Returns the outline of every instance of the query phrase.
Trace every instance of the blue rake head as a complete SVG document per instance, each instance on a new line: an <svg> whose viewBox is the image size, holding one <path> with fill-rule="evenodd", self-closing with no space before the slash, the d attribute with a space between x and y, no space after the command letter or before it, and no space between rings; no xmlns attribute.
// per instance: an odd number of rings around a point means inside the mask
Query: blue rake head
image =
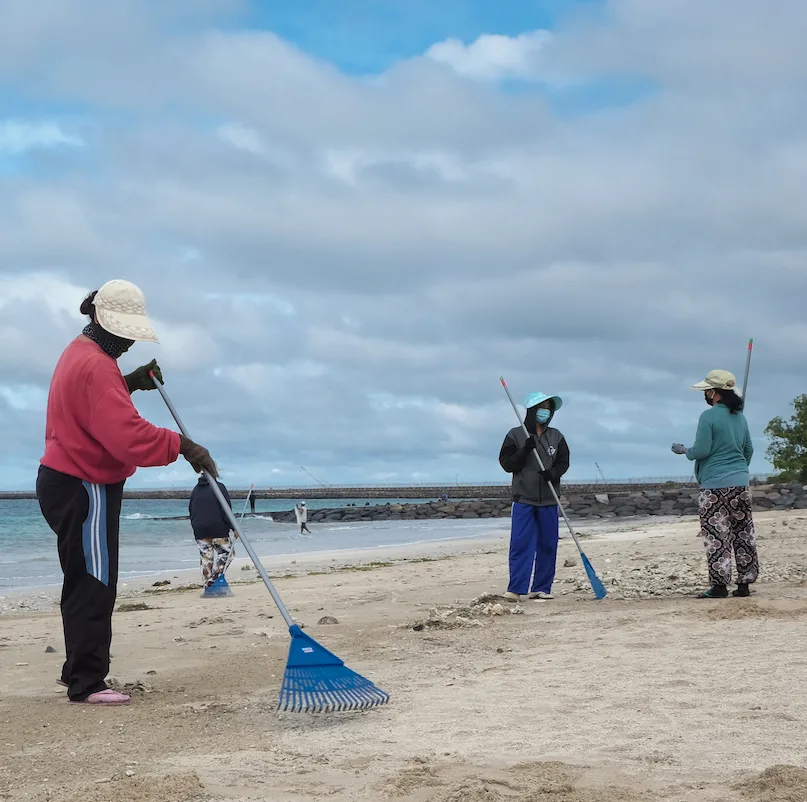
<svg viewBox="0 0 807 802"><path fill-rule="evenodd" d="M370 681L346 667L342 660L319 644L295 625L289 628L291 639L289 655L278 702L278 710L297 712L332 712L369 709L387 703L390 695L381 690Z"/></svg>
<svg viewBox="0 0 807 802"><path fill-rule="evenodd" d="M587 575L596 599L601 600L605 598L607 594L605 587L597 575L594 569L586 555L581 553L582 561Z"/></svg>
<svg viewBox="0 0 807 802"><path fill-rule="evenodd" d="M226 579L224 574L221 574L210 587L204 589L201 595L202 598L219 597L232 597L234 595Z"/></svg>

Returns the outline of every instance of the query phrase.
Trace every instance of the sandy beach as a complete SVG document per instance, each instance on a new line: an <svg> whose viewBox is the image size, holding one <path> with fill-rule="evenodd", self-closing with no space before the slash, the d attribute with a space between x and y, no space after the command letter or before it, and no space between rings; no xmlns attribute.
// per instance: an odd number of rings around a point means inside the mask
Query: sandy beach
<svg viewBox="0 0 807 802"><path fill-rule="evenodd" d="M526 602L499 615L495 600L473 605L481 595L502 593L506 583L507 521L494 521L484 538L381 549L272 558L266 564L288 606L310 634L392 695L389 706L363 713L310 716L274 712L288 644L287 630L255 572L241 560L230 569L233 599L200 600L196 573L169 575L170 585L152 587L153 579L122 588L114 625L112 683L134 689L130 707L106 710L69 704L55 682L64 655L53 589L6 599L0 621L0 799L46 802L245 800L399 800L405 802L646 802L663 799L672 802L801 802L807 798L807 633L807 513L757 514L762 576L751 599L695 600L691 594L705 585L705 561L693 519L583 526L585 549L610 591L605 602L593 600L571 540L562 541L554 602ZM317 623L330 615L338 624Z"/></svg>

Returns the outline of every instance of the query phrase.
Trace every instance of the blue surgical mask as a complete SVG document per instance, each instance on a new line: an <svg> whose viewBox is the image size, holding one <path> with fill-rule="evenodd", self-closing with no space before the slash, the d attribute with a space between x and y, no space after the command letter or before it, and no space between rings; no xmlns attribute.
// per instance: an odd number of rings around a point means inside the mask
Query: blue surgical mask
<svg viewBox="0 0 807 802"><path fill-rule="evenodd" d="M547 409L542 408L537 410L536 417L537 422L542 424L546 424L549 420L551 416L551 411Z"/></svg>

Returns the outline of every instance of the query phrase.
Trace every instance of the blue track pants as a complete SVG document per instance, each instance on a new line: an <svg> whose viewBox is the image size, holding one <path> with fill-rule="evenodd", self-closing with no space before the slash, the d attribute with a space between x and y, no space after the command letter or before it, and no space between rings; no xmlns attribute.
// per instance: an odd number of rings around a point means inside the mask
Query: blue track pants
<svg viewBox="0 0 807 802"><path fill-rule="evenodd" d="M524 596L528 591L550 593L556 570L556 560L559 536L559 515L557 506L538 507L520 503L513 503L512 509L511 536L509 558L510 577L508 591ZM533 584L530 589L530 578Z"/></svg>

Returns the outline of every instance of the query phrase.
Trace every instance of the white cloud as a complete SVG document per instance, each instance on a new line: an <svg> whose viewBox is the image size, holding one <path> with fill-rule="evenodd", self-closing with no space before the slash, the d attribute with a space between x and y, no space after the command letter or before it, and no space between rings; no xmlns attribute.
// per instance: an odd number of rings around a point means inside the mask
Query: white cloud
<svg viewBox="0 0 807 802"><path fill-rule="evenodd" d="M208 366L221 358L221 350L215 338L202 325L194 324L177 325L159 317L151 316L160 342L159 347L148 346L154 350L153 356L160 358L162 364L178 370L191 370Z"/></svg>
<svg viewBox="0 0 807 802"><path fill-rule="evenodd" d="M0 395L8 404L12 409L19 410L35 410L41 412L46 408L47 395L45 391L41 386L31 385L0 385Z"/></svg>
<svg viewBox="0 0 807 802"><path fill-rule="evenodd" d="M17 120L0 121L0 153L4 152L13 155L18 155L31 150L44 149L50 149L67 146L74 147L81 147L84 143L80 138L66 133L58 124L51 122L29 122Z"/></svg>
<svg viewBox="0 0 807 802"><path fill-rule="evenodd" d="M567 74L606 77L617 75L648 78L667 88L675 87L698 93L717 90L723 93L732 85L748 99L768 86L768 92L785 88L774 84L781 81L785 85L807 78L807 62L801 55L801 45L807 32L804 5L797 0L785 0L771 5L752 0L713 0L707 3L700 0L610 0L603 6L602 14L578 15L547 43L546 57L555 69ZM728 96L722 102L732 105Z"/></svg>
<svg viewBox="0 0 807 802"><path fill-rule="evenodd" d="M0 175L0 360L5 386L45 388L60 351L84 323L76 311L85 291L114 276L131 278L143 288L164 345L131 349L124 368L157 355L191 429L238 482L301 481L300 463L327 481L362 482L370 476L505 479L496 462L501 439L515 421L497 380L503 373L519 398L535 388L559 392L568 400L556 421L571 443L573 477L593 477L597 460L608 477L686 472L668 444L691 437L702 402L686 388L715 366L741 373L748 336L756 337L749 418L755 438L804 386L807 356L803 298L807 297L807 133L802 46L795 35L807 23L807 5L791 0L762 20L747 0L707 3L610 0L596 15L562 24L552 36L484 37L469 45L439 43L428 56L401 62L371 81L347 76L267 32L193 31L180 36L133 2L120 19L109 3L97 25L86 26L87 0L63 0L62 48L46 59L55 35L34 4L14 1L13 24L0 30L0 66L36 65L31 94L94 103L93 169L69 175ZM538 93L501 91L496 79L561 76L576 84L613 75L648 77L655 90L632 104L558 118ZM1 483L33 475L41 449L43 415L0 393ZM135 398L144 414L167 426L171 421L154 393ZM184 471L144 474L138 481L186 483ZM121 57L123 40L142 54L143 74ZM747 47L752 27L745 14L765 33ZM211 131L207 121L232 121Z"/></svg>
<svg viewBox="0 0 807 802"><path fill-rule="evenodd" d="M446 65L462 76L475 79L496 80L510 78L523 79L539 77L539 54L551 37L549 32L540 30L525 33L512 37L494 34L483 34L470 44L466 44L457 39L449 39L431 46L426 53L427 57L438 63Z"/></svg>
<svg viewBox="0 0 807 802"><path fill-rule="evenodd" d="M87 294L87 290L53 273L31 271L24 275L0 274L0 309L20 304L32 303L38 306L47 308L51 315L63 313L76 320L82 319L79 310L81 302Z"/></svg>
<svg viewBox="0 0 807 802"><path fill-rule="evenodd" d="M257 156L263 155L264 151L264 146L260 134L250 127L234 123L219 126L218 134L221 139L236 148Z"/></svg>

